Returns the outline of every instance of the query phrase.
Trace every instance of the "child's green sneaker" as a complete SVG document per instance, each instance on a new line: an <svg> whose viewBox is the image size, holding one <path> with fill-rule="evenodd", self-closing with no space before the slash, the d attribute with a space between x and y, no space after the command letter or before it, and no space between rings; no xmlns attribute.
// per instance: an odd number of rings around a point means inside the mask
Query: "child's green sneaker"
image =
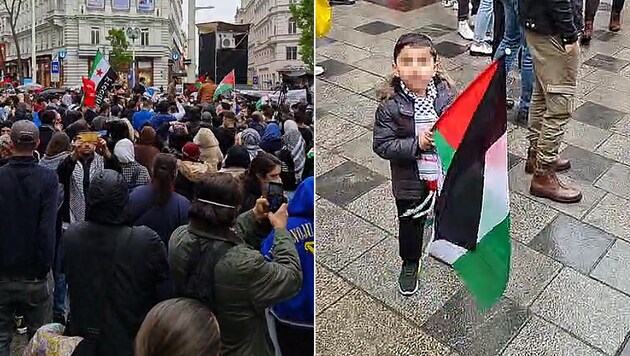
<svg viewBox="0 0 630 356"><path fill-rule="evenodd" d="M402 266L398 282L399 282L399 292L404 296L412 296L417 292L418 288L418 282L419 264L414 262L408 262L404 261Z"/></svg>

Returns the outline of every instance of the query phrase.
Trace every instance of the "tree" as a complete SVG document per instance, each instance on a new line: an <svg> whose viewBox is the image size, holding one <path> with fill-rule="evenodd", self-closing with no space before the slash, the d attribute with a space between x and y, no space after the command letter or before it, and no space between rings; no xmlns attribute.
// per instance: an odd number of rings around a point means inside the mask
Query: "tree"
<svg viewBox="0 0 630 356"><path fill-rule="evenodd" d="M108 31L108 35L106 38L110 43L112 47L109 58L110 64L116 72L121 72L127 70L129 66L133 60L132 55L129 53L128 48L129 44L128 44L126 35L124 29L117 29L113 28Z"/></svg>
<svg viewBox="0 0 630 356"><path fill-rule="evenodd" d="M10 27L13 40L16 50L18 69L18 79L22 77L23 69L22 64L21 51L16 30L17 21L19 16L23 0L2 0L2 2L8 15L9 27ZM35 80L35 78L32 79Z"/></svg>
<svg viewBox="0 0 630 356"><path fill-rule="evenodd" d="M291 4L290 9L297 26L301 31L299 43L299 52L304 63L311 69L313 68L314 58L314 0L301 0L300 4Z"/></svg>

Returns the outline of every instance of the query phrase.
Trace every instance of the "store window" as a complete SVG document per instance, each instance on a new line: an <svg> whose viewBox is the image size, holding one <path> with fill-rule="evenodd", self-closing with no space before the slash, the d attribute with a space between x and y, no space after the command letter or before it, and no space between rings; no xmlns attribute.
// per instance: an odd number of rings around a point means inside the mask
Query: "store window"
<svg viewBox="0 0 630 356"><path fill-rule="evenodd" d="M297 60L297 58L298 50L296 46L287 46L286 49L286 60Z"/></svg>

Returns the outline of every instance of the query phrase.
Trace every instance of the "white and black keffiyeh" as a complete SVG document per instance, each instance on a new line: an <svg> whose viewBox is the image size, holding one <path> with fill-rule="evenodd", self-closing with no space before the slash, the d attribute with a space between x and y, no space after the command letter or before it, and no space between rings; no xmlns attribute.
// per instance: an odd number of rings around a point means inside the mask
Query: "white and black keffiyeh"
<svg viewBox="0 0 630 356"><path fill-rule="evenodd" d="M83 164L78 160L73 171L70 184L69 196L70 218L70 223L85 221L86 199L84 192L84 169ZM89 168L90 180L104 170L104 158L97 154L95 154Z"/></svg>

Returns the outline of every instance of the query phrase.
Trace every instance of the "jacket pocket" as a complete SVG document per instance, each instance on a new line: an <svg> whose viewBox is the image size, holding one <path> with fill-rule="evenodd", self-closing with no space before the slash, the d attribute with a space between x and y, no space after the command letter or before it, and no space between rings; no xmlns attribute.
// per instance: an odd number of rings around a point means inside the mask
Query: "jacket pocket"
<svg viewBox="0 0 630 356"><path fill-rule="evenodd" d="M562 43L562 41L558 39L558 36L549 36L549 40L553 47L554 47L564 54L566 53L564 46Z"/></svg>

